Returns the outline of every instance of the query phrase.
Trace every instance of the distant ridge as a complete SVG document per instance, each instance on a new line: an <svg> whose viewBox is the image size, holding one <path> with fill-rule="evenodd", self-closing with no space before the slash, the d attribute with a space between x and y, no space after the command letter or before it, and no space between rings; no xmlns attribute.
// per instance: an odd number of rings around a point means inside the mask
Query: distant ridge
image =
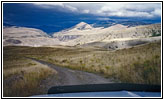
<svg viewBox="0 0 164 100"><path fill-rule="evenodd" d="M62 45L67 45L71 46L84 45L90 43L94 46L95 44L95 42L99 44L102 44L97 42L105 42L106 46L107 44L114 45L120 45L116 47L118 48L120 47L124 48L124 46L121 46L121 42L122 42L122 45L128 45L127 43L132 40L139 41L141 40L144 41L144 37L146 42L141 42L144 43L145 43L156 40L160 40L160 37L158 38L150 38L156 36L160 36L161 24L157 24L143 25L139 26L131 27L120 24L116 24L112 26L105 28L99 27L95 28L90 26L92 26L84 22L81 22L70 29L58 32L53 34L54 37L60 41ZM79 27L83 27L86 25L90 27L85 29L78 29ZM120 41L119 43L112 44L110 43L114 41L116 42ZM135 42L134 42L134 44L139 44ZM100 47L103 45L99 45ZM113 46L111 47L115 47L115 46ZM123 42L126 41L128 42Z"/></svg>
<svg viewBox="0 0 164 100"><path fill-rule="evenodd" d="M54 33L52 37L48 35L44 32L38 29L33 28L19 27L4 27L3 32L3 42L4 46L9 45L30 46L52 46L57 45L70 46L91 47L102 47L108 49L115 49L131 47L131 46L138 45L151 42L156 41L161 39L161 25L159 24L144 25L133 27L129 27L121 24L117 24L106 28L102 27L98 27L96 28L84 22L80 22L74 26L65 30L58 32Z"/></svg>

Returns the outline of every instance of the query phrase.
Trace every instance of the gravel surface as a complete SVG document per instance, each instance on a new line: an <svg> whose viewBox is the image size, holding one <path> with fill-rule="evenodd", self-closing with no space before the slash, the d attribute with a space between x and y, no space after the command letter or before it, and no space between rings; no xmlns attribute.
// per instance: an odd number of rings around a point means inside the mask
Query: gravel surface
<svg viewBox="0 0 164 100"><path fill-rule="evenodd" d="M74 85L91 84L96 84L109 83L113 83L111 79L107 79L101 76L95 74L82 71L68 69L68 68L61 67L47 62L31 58L29 59L33 59L31 60L35 61L48 66L56 70L57 72L57 74L52 75L46 79L41 82L40 86L40 90L42 94L46 94L49 88L53 87L54 86L59 86L70 85Z"/></svg>

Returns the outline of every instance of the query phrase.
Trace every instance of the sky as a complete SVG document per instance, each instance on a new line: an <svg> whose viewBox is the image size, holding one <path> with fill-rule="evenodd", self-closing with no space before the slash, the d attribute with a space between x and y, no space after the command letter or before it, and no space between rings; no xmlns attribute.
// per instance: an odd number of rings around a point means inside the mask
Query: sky
<svg viewBox="0 0 164 100"><path fill-rule="evenodd" d="M145 17L147 18L160 17L161 13L161 7L160 3L116 3L113 2L109 3L32 3L35 5L44 9L53 9L58 6L59 8L60 6L61 10L65 10L69 12L80 13L92 14L96 15L109 17L110 16L127 17Z"/></svg>
<svg viewBox="0 0 164 100"><path fill-rule="evenodd" d="M161 4L159 3L141 3L137 2L137 3L113 2L104 2L106 3L96 2L92 3L86 2L80 2L82 3L76 2L68 2L64 3L56 2L49 2L51 3L45 2L38 2L34 3L3 3L3 21L4 25L10 25L21 26L38 28L48 33L55 32L71 27L82 21L91 24L97 23L95 24L101 23L103 26L102 22L104 23L123 21L139 21L153 23L159 23L161 20Z"/></svg>

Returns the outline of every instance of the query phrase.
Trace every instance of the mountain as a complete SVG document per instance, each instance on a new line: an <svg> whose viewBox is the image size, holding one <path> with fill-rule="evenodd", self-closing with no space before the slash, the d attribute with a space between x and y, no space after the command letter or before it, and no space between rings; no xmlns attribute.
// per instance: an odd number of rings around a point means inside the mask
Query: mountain
<svg viewBox="0 0 164 100"><path fill-rule="evenodd" d="M84 22L81 22L74 27L74 28L80 30L84 30L90 29L94 28L90 25Z"/></svg>
<svg viewBox="0 0 164 100"><path fill-rule="evenodd" d="M53 35L53 37L59 39L61 41L65 41L65 42L78 38L82 36L91 34L95 34L95 30L97 30L101 29L101 27L97 28L95 28L88 24L84 22L80 22L80 23L70 28L57 32L56 31Z"/></svg>
<svg viewBox="0 0 164 100"><path fill-rule="evenodd" d="M104 27L105 28L118 24L124 25L129 27L133 27L141 25L146 25L154 23L152 22L144 21L140 21L136 20L138 21L131 20L133 21L127 20L129 21L125 20L119 20L111 19L109 20L101 21L97 21L93 23L93 27Z"/></svg>
<svg viewBox="0 0 164 100"><path fill-rule="evenodd" d="M4 27L3 30L3 45L5 46L9 45L24 46L51 46L60 45L67 46L88 47L102 47L108 49L117 49L126 48L134 46L151 42L160 40L161 38L161 24L140 25L140 26L131 27L124 25L120 24L116 24L112 26L106 28L102 27L96 27L96 28L91 25L86 23L87 22L81 22L70 28L57 32L54 33L52 37L48 35L44 32L41 30L33 28L21 27L14 27L16 26L8 27Z"/></svg>
<svg viewBox="0 0 164 100"><path fill-rule="evenodd" d="M107 47L114 49L118 48L122 48L126 47L131 46L142 44L157 40L160 40L160 37L153 37L156 36L160 36L161 32L161 25L159 24L144 25L133 27L129 27L124 25L118 24L106 28L100 27L96 28L92 27L86 23L82 22L69 29L61 31L61 32L54 33L53 36L60 41L62 45L77 46L90 46ZM89 28L85 28L79 29L79 27L83 27L85 26L89 26ZM110 45L114 45L112 47L108 46ZM139 42L142 41L144 42ZM133 43L130 43L131 42Z"/></svg>
<svg viewBox="0 0 164 100"><path fill-rule="evenodd" d="M32 28L20 27L16 27L12 26L14 27L4 27L3 30L3 45L5 46L10 45L25 46L40 46L53 45L58 44L58 40L56 40L53 38L52 38L44 32L38 29Z"/></svg>
<svg viewBox="0 0 164 100"><path fill-rule="evenodd" d="M67 33L68 35L68 32L73 32L85 30L91 30L93 27L90 25L84 22L81 22L72 27L61 31L57 32L59 34L63 34ZM54 33L53 35L55 35ZM76 34L77 34L77 33L76 32Z"/></svg>
<svg viewBox="0 0 164 100"><path fill-rule="evenodd" d="M121 24L118 24L111 26L106 29L114 30L118 30L125 29L129 26L126 26Z"/></svg>

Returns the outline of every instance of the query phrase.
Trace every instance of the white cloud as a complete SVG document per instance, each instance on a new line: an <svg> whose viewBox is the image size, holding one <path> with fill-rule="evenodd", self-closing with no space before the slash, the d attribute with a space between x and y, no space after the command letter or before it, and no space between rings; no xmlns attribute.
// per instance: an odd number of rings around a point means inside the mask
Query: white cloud
<svg viewBox="0 0 164 100"><path fill-rule="evenodd" d="M156 9L151 13L157 16L160 16L161 14L161 9Z"/></svg>
<svg viewBox="0 0 164 100"><path fill-rule="evenodd" d="M147 18L159 16L161 15L160 8L161 10L160 4L144 3L146 4L142 3L127 3L119 4L121 3L116 4L118 3L114 3L112 4L106 4L105 6L101 7L101 9L97 11L101 16L101 13L104 17L104 15L108 16L112 16L127 17L149 17Z"/></svg>
<svg viewBox="0 0 164 100"><path fill-rule="evenodd" d="M72 6L66 5L65 4L65 8L67 8L72 11L78 11L78 9Z"/></svg>
<svg viewBox="0 0 164 100"><path fill-rule="evenodd" d="M33 3L33 4L43 8L52 9L55 7L53 6L59 6L67 10L73 11L77 11L77 8L72 6L66 5L62 3L58 2L54 3L50 2L44 2L46 3L42 2L40 3Z"/></svg>
<svg viewBox="0 0 164 100"><path fill-rule="evenodd" d="M54 6L62 6L63 7L64 6L63 3L57 2L58 3L45 2L35 2L37 3L33 3L33 4L44 8L46 5L48 9L49 6L50 8Z"/></svg>
<svg viewBox="0 0 164 100"><path fill-rule="evenodd" d="M91 11L89 10L84 10L81 12L85 13L89 13Z"/></svg>
<svg viewBox="0 0 164 100"><path fill-rule="evenodd" d="M44 8L52 8L54 6L59 6L65 9L66 10L78 13L88 13L103 16L111 16L128 17L144 17L149 18L154 17L161 16L161 4L159 3L115 3L111 2L101 3L61 3L57 2L55 3L49 2L51 3L36 3L34 4Z"/></svg>
<svg viewBox="0 0 164 100"><path fill-rule="evenodd" d="M97 18L97 20L110 20L110 18Z"/></svg>

